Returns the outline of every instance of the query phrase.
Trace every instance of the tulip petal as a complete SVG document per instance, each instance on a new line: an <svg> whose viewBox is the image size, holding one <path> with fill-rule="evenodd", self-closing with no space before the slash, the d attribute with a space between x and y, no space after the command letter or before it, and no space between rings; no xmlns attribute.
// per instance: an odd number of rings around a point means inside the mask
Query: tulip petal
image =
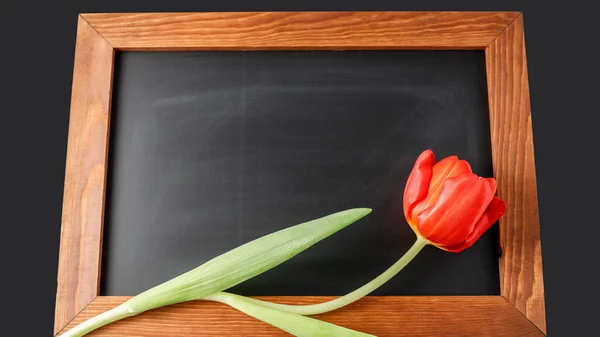
<svg viewBox="0 0 600 337"><path fill-rule="evenodd" d="M441 188L443 181L449 178L465 174L472 173L471 168L467 161L463 160L459 160L457 156L450 156L441 160L434 165L433 170L433 174L432 181L430 185L429 193L431 193L434 189Z"/></svg>
<svg viewBox="0 0 600 337"><path fill-rule="evenodd" d="M448 156L433 166L433 173L426 200L425 202L419 205L415 212L418 213L422 210L433 205L441 192L444 181L450 178L471 174L472 173L471 168L467 161L463 160L459 160L457 156Z"/></svg>
<svg viewBox="0 0 600 337"><path fill-rule="evenodd" d="M414 216L411 216L414 206L419 202L426 198L428 189L432 174L432 168L435 163L435 158L434 153L430 150L425 150L417 159L407 181L404 193L403 202L403 207L406 219L409 223L413 223Z"/></svg>
<svg viewBox="0 0 600 337"><path fill-rule="evenodd" d="M495 194L497 186L497 182L496 181L494 178L486 178L489 184L491 189L492 189L492 193L494 193Z"/></svg>
<svg viewBox="0 0 600 337"><path fill-rule="evenodd" d="M458 161L458 157L454 155L455 156L449 156L444 158L435 164L433 168L433 174L431 184L430 183L428 194L435 190L440 189L447 175Z"/></svg>
<svg viewBox="0 0 600 337"><path fill-rule="evenodd" d="M484 214L475 226L464 242L455 245L440 247L440 248L450 252L459 252L470 247L506 212L507 205L504 201L494 196Z"/></svg>
<svg viewBox="0 0 600 337"><path fill-rule="evenodd" d="M417 215L417 222L419 233L432 243L443 245L451 245L459 243L465 240L475 225L483 215L493 198L493 193L487 181L472 173L452 178L446 180L443 185L439 196L435 203Z"/></svg>

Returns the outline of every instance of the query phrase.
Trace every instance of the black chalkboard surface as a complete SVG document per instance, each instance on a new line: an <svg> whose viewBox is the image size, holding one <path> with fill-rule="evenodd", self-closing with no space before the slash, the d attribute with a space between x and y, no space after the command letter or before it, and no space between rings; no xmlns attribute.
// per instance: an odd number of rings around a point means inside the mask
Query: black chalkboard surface
<svg viewBox="0 0 600 337"><path fill-rule="evenodd" d="M191 269L227 250L274 231L351 207L371 207L372 214L272 270L230 290L243 295L341 295L363 285L394 263L414 242L414 234L403 218L402 197L405 182L417 156L427 148L433 149L438 159L454 154L469 161L475 173L492 177L490 138L484 54L478 51L259 51L250 52L124 52L117 54L115 67L101 287L101 295L134 295ZM497 232L496 225L471 248L457 255L427 246L411 264L372 295L499 295Z"/></svg>

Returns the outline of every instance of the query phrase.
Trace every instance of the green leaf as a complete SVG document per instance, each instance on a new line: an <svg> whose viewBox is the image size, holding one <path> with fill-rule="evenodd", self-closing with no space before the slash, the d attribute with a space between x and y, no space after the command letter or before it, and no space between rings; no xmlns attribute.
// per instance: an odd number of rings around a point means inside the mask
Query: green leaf
<svg viewBox="0 0 600 337"><path fill-rule="evenodd" d="M357 208L339 212L272 233L247 243L221 255L188 272L144 292L123 303L133 313L138 313L155 308L167 305L204 297L225 290L266 271L288 260L323 239L342 229L370 213L372 209L366 208Z"/></svg>
<svg viewBox="0 0 600 337"><path fill-rule="evenodd" d="M134 316L145 311L172 304L208 296L229 288L270 269L288 260L316 243L342 229L370 213L372 209L364 208L357 208L336 213L273 233L254 240L216 257L194 269L146 291L110 310L94 317L80 324L63 334L64 337L77 337L82 336L102 326L127 317Z"/></svg>
<svg viewBox="0 0 600 337"><path fill-rule="evenodd" d="M340 337L364 337L372 335L356 331L316 319L307 317L297 314L290 313L272 309L250 301L245 297L233 294L220 292L204 298L206 300L217 301L231 306L236 309L264 322L281 329L295 336L308 337L329 337L333 336Z"/></svg>

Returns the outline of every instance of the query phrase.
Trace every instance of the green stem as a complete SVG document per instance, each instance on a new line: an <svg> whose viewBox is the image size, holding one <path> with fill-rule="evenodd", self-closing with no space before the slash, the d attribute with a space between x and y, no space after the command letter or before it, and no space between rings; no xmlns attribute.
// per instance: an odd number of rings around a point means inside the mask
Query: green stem
<svg viewBox="0 0 600 337"><path fill-rule="evenodd" d="M248 315L285 331L295 336L310 337L325 337L329 336L344 337L375 337L372 335L349 329L326 322L296 314L275 310L253 302L242 296L221 292L202 298L205 300L216 301L230 306Z"/></svg>
<svg viewBox="0 0 600 337"><path fill-rule="evenodd" d="M80 324L68 331L61 335L61 337L77 337L82 336L90 332L103 326L118 320L138 314L132 310L124 303L110 310L96 316Z"/></svg>
<svg viewBox="0 0 600 337"><path fill-rule="evenodd" d="M400 259L384 272L368 283L350 293L336 299L326 302L310 305L290 305L274 303L251 298L246 298L247 300L261 305L265 307L302 315L315 315L335 310L345 306L356 301L372 292L389 280L404 268L429 242L417 236L417 239L413 245Z"/></svg>

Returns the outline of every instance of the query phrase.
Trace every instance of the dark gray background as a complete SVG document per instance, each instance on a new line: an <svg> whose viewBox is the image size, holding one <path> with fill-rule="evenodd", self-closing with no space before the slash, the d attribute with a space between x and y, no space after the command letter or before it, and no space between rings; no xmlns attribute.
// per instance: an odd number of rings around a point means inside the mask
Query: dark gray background
<svg viewBox="0 0 600 337"><path fill-rule="evenodd" d="M71 85L78 13L150 11L262 11L301 10L492 10L522 10L524 17L538 188L546 306L549 336L587 336L597 329L595 310L586 309L598 301L598 276L590 272L598 256L597 243L598 232L597 195L600 186L594 161L597 152L596 139L598 124L598 56L590 46L597 38L597 11L592 9L592 2L579 0L546 2L511 0L498 1L462 0L453 1L427 0L415 2L385 0L355 1L311 0L285 2L270 0L242 1L238 0L205 2L182 0L159 1L145 0L83 2L66 0L59 3L27 1L3 3L0 11L2 32L2 105L1 138L2 162L2 229L0 249L4 268L0 280L5 291L5 303L11 307L10 322L2 327L6 333L18 331L18 335L49 336L52 332L56 287L56 279Z"/></svg>
<svg viewBox="0 0 600 337"><path fill-rule="evenodd" d="M126 52L117 54L111 127L102 280L102 295L134 295L191 269L216 256L248 241L289 226L349 208L372 207L373 214L271 271L238 285L231 291L247 295L342 295L359 287L390 267L414 242L415 235L403 218L402 197L406 180L419 154L430 147L439 159L452 154L469 161L476 174L492 177L489 124L484 52L480 51L366 51L314 52ZM449 254L429 246L403 272L373 294L390 295L499 295L496 226L474 246L459 254Z"/></svg>

